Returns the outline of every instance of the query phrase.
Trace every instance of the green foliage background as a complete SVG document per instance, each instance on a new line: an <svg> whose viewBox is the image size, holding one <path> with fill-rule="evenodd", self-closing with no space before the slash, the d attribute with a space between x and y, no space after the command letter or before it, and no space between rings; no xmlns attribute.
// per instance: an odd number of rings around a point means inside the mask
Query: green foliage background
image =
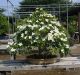
<svg viewBox="0 0 80 75"><path fill-rule="evenodd" d="M6 16L2 14L4 13L1 11L0 14L0 35L6 34L8 31L8 21Z"/></svg>

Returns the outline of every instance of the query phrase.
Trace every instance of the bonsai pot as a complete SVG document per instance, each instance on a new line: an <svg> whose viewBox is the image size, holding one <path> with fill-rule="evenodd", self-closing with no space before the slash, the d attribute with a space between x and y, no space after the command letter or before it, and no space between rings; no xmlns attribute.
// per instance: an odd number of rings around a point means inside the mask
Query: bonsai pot
<svg viewBox="0 0 80 75"><path fill-rule="evenodd" d="M32 64L40 65L45 64L52 64L59 61L58 57L55 55L47 55L47 57L45 56L40 55L36 54L32 54L34 55L30 55L26 57L28 61Z"/></svg>

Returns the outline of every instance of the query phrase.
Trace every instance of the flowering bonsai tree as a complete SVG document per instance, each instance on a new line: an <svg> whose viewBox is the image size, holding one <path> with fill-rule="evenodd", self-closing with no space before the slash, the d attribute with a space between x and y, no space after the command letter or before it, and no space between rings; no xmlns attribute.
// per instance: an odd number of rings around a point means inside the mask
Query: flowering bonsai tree
<svg viewBox="0 0 80 75"><path fill-rule="evenodd" d="M20 53L24 52L25 53L31 53L34 48L36 48L38 52L38 55L55 55L53 54L57 55L57 53L60 53L66 55L68 53L69 49L67 34L66 30L65 29L60 23L54 15L49 14L41 8L36 8L36 11L31 14L29 18L23 20L22 23L19 23L21 24L17 26L17 32L14 33L14 41L11 43L9 43L9 47L11 52L16 52L14 51L18 52L21 49L22 52Z"/></svg>

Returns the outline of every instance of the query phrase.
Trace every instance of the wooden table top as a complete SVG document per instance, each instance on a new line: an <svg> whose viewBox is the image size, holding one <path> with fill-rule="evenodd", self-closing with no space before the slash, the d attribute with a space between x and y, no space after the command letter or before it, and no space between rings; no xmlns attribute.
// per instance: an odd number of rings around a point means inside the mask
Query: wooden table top
<svg viewBox="0 0 80 75"><path fill-rule="evenodd" d="M5 60L0 60L0 71L9 71L22 70L34 70L47 69L54 69L59 68L63 69L66 68L64 69L75 68L80 68L80 58L78 57L63 57L65 58L61 58L60 61L61 62L57 62L53 64L43 65L34 65L30 64L30 62L22 60L14 60L16 61L9 60L3 61Z"/></svg>

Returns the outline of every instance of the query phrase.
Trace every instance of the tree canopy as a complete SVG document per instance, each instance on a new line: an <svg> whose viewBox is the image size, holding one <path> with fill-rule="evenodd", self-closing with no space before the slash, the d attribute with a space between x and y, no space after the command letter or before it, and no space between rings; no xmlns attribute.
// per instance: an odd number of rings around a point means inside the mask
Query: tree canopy
<svg viewBox="0 0 80 75"><path fill-rule="evenodd" d="M0 35L5 34L8 32L8 24L7 17L3 14L4 10L2 9L0 9Z"/></svg>
<svg viewBox="0 0 80 75"><path fill-rule="evenodd" d="M52 4L59 3L57 4L61 3L63 4L64 3L70 3L70 0L23 0L23 1L19 3L22 5L39 5L43 4L41 5L46 4Z"/></svg>

